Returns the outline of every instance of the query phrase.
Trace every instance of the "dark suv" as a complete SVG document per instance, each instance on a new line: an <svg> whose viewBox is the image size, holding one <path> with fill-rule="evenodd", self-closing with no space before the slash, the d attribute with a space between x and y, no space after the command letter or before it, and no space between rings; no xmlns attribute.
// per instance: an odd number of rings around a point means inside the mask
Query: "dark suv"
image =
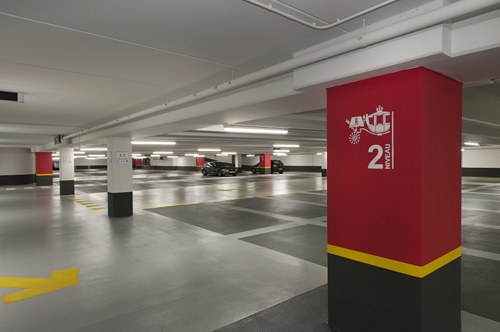
<svg viewBox="0 0 500 332"><path fill-rule="evenodd" d="M283 173L285 169L284 165L281 160L271 160L271 173L275 172L279 172L281 174ZM260 171L260 163L255 164L257 165L252 166L252 170L251 168L252 173L259 173Z"/></svg>
<svg viewBox="0 0 500 332"><path fill-rule="evenodd" d="M212 162L208 162L204 164L201 168L201 173L205 176L209 174L214 174L218 176L232 175L235 176L237 175L237 172L234 166L234 165L228 163L222 162L218 162L214 161Z"/></svg>

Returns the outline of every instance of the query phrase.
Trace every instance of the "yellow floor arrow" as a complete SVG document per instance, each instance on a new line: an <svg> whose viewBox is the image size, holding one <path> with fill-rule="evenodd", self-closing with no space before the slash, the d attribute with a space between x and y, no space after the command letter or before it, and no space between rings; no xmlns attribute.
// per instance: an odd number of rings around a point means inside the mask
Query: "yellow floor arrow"
<svg viewBox="0 0 500 332"><path fill-rule="evenodd" d="M0 297L6 304L8 304L50 292L60 289L76 285L78 284L78 278L79 268L74 268L70 269L53 271L50 278L26 278L4 277L0 277L0 287L3 288L28 288L27 289L1 296Z"/></svg>
<svg viewBox="0 0 500 332"><path fill-rule="evenodd" d="M249 187L247 188L243 188L227 189L218 189L218 191L228 191L239 190L252 189L256 189L261 187Z"/></svg>

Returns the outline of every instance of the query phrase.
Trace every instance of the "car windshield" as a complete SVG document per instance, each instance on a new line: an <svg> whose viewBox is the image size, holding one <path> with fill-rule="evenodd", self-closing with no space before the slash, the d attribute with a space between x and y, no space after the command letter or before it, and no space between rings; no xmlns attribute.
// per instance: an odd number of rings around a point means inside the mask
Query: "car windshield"
<svg viewBox="0 0 500 332"><path fill-rule="evenodd" d="M280 160L273 160L273 163L279 165L283 165L282 161Z"/></svg>
<svg viewBox="0 0 500 332"><path fill-rule="evenodd" d="M232 164L221 162L217 162L216 161L215 166L220 167L233 167Z"/></svg>

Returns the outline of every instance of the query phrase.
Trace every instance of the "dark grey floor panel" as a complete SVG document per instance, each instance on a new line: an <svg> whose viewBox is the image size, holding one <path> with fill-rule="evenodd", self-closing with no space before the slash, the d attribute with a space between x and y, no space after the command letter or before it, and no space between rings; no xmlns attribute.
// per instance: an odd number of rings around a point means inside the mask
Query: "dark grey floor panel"
<svg viewBox="0 0 500 332"><path fill-rule="evenodd" d="M251 199L226 201L221 203L249 209L252 209L262 211L294 217L308 219L325 216L327 215L327 207L316 206L305 203L304 204L288 201L286 198L282 199L272 199L250 198ZM283 195L288 197L290 195Z"/></svg>
<svg viewBox="0 0 500 332"><path fill-rule="evenodd" d="M196 204L190 205L173 206L146 210L171 218L215 232L225 235L242 232L275 225L289 223L285 220L272 217L253 214L225 208L224 205L216 204Z"/></svg>
<svg viewBox="0 0 500 332"><path fill-rule="evenodd" d="M462 207L465 209L482 209L487 210L498 211L500 212L500 205L498 201L490 200L485 200L462 200ZM500 219L500 214L499 217Z"/></svg>
<svg viewBox="0 0 500 332"><path fill-rule="evenodd" d="M467 201L468 199L473 200L482 200L499 201L500 203L500 195L490 195L492 194L487 195L478 193L470 192L463 192L462 195L463 201Z"/></svg>
<svg viewBox="0 0 500 332"><path fill-rule="evenodd" d="M493 320L500 322L500 288L500 262L468 255L462 255L462 310Z"/></svg>
<svg viewBox="0 0 500 332"><path fill-rule="evenodd" d="M239 239L241 240L299 258L314 263L327 267L327 227L312 225L304 225L262 234Z"/></svg>
<svg viewBox="0 0 500 332"><path fill-rule="evenodd" d="M213 332L331 332L332 330L327 325L328 292L326 284L265 310L223 328L219 329Z"/></svg>
<svg viewBox="0 0 500 332"><path fill-rule="evenodd" d="M466 225L462 225L462 247L478 250L500 254L500 230L497 230L478 226Z"/></svg>

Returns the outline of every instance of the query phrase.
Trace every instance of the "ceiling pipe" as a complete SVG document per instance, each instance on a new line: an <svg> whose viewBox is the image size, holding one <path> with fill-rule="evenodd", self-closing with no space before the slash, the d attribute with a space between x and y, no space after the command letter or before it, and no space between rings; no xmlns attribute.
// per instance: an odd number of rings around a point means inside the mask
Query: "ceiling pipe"
<svg viewBox="0 0 500 332"><path fill-rule="evenodd" d="M315 22L313 23L308 22L278 9L274 8L272 3L268 5L262 3L255 0L243 0L272 12L291 20L307 26L314 29L321 30L329 29L361 16L365 14L400 0L389 0L355 14L343 19L339 19L333 23L321 26L317 26ZM294 9L299 12L307 15L308 14L300 10Z"/></svg>
<svg viewBox="0 0 500 332"><path fill-rule="evenodd" d="M378 43L442 23L457 17L500 4L500 0L462 0L421 15L363 34L359 36L324 48L283 62L240 77L201 91L195 94L188 96L151 108L93 127L65 136L66 139L81 135L93 131L154 113L178 107L220 94L220 93L252 84L280 75L287 73L304 66Z"/></svg>

